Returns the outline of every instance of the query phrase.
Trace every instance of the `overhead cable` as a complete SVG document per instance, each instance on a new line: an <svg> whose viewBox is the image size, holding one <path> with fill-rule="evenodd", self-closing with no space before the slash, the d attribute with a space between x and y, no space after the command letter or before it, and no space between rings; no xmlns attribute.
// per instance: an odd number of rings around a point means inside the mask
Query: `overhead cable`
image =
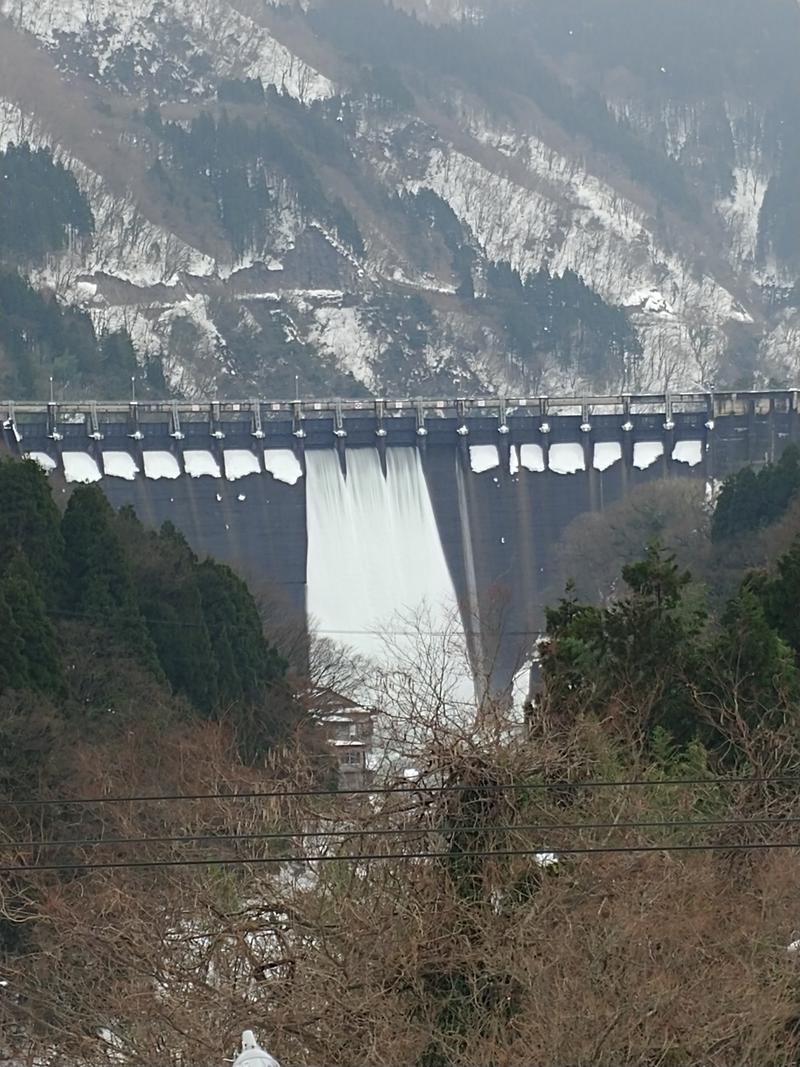
<svg viewBox="0 0 800 1067"><path fill-rule="evenodd" d="M0 874L22 874L67 871L98 871L102 870L252 866L357 862L413 861L427 859L447 859L452 861L476 858L492 858L584 856L622 854L741 852L800 849L800 841L788 842L665 844L632 846L560 847L529 849L509 849L466 851L434 851L402 853L365 853L341 855L298 855L278 857L216 857L189 859L97 862L87 863L74 862L47 864L0 866Z"/></svg>
<svg viewBox="0 0 800 1067"><path fill-rule="evenodd" d="M42 798L0 799L0 808L14 808L73 806L136 803L170 803L212 801L229 801L394 795L401 796L466 792L494 793L540 791L676 787L704 787L725 788L735 786L770 785L789 785L800 786L800 776L755 776L750 777L663 779L634 779L536 782L490 783L483 782L425 785L421 781L414 785L364 787L348 789L281 789L224 793L108 796L69 798Z"/></svg>
<svg viewBox="0 0 800 1067"><path fill-rule="evenodd" d="M436 834L447 836L463 834L610 831L656 829L672 830L702 828L735 828L784 825L793 826L800 824L800 817L785 816L720 819L614 822L554 823L460 826L420 826L371 829L311 830L298 831L290 828L259 833L203 834L189 834L169 836L79 838L55 840L45 839L0 841L0 850L26 850L36 848L120 847L161 844L176 845L204 842L256 842L292 839L305 840L324 840L372 837L417 836Z"/></svg>

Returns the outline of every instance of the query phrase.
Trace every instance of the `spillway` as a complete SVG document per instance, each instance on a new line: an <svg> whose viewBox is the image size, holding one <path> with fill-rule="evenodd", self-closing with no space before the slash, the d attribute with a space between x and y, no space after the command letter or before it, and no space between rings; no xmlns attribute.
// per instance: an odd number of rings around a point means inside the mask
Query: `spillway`
<svg viewBox="0 0 800 1067"><path fill-rule="evenodd" d="M347 474L343 474L336 451L307 452L307 606L311 627L364 653L385 660L391 644L399 642L413 628L415 619L424 615L424 627L446 634L459 613L456 591L443 548L420 455L413 447L387 449L385 476L377 449L353 449L347 453Z"/></svg>

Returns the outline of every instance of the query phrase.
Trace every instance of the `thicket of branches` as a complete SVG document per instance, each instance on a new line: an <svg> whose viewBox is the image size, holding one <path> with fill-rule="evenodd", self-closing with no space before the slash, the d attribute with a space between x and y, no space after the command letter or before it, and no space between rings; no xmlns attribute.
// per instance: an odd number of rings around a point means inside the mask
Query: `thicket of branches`
<svg viewBox="0 0 800 1067"><path fill-rule="evenodd" d="M284 1063L373 1067L584 1064L788 1064L797 1062L797 966L785 950L797 923L798 872L792 851L736 852L739 845L794 840L790 824L751 821L797 818L797 789L765 785L675 787L659 781L713 777L707 754L697 743L679 751L662 738L636 759L596 718L557 728L539 717L528 731L485 706L481 722L437 723L415 754L419 777L397 793L366 798L327 796L62 808L45 831L58 838L192 836L190 843L4 849L5 862L209 859L208 864L189 868L59 872L4 876L2 906L6 928L17 932L18 945L3 958L0 1021L4 1053L23 1063L220 1064L244 1027L254 1027ZM222 727L210 723L201 729L140 730L129 750L99 745L83 752L82 781L88 793L122 793L150 782L163 791L295 788L314 779L316 769L301 757L285 771L257 774L243 770ZM4 817L4 833L17 841L42 837L39 820ZM593 789L580 783L634 776L652 783L645 788ZM570 855L563 849L654 846L659 851ZM795 748L780 741L773 771L796 769ZM293 855L344 857L367 854L387 859L288 862ZM671 853L668 846L707 843L719 846L717 853ZM210 861L247 857L287 862L236 867ZM560 854L555 866L532 854L538 850ZM348 835L300 839L299 830Z"/></svg>

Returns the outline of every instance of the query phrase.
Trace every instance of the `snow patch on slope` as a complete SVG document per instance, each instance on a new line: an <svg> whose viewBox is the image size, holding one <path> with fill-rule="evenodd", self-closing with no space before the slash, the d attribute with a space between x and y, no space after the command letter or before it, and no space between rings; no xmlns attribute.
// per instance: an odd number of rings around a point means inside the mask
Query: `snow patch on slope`
<svg viewBox="0 0 800 1067"><path fill-rule="evenodd" d="M195 55L206 54L216 76L258 78L305 102L332 96L335 89L329 80L293 54L256 22L237 11L234 5L221 0L115 0L0 0L0 13L51 47L56 47L64 35L90 40L101 76L122 53L146 53L151 68L173 57L163 52L164 26L174 22L182 29L187 50Z"/></svg>
<svg viewBox="0 0 800 1067"><path fill-rule="evenodd" d="M356 307L342 307L322 306L316 308L313 316L314 322L308 334L308 340L319 348L322 353L332 356L341 371L350 373L369 389L375 389L377 385L374 370L374 363L379 354L380 348L379 342L362 323Z"/></svg>
<svg viewBox="0 0 800 1067"><path fill-rule="evenodd" d="M212 377L219 372L226 356L226 343L210 316L208 297L197 293L165 308L157 318L154 332L161 340L161 348L165 376L170 386L186 395L195 395L204 391L203 382L196 379L196 369L198 365L212 368ZM188 325L196 342L195 355L190 365L187 361L185 352L181 352L174 342L176 329Z"/></svg>
<svg viewBox="0 0 800 1067"><path fill-rule="evenodd" d="M25 116L19 107L6 99L0 98L0 151L5 151L11 143L18 144L28 140L35 146L40 146L43 142L38 123L29 117Z"/></svg>
<svg viewBox="0 0 800 1067"><path fill-rule="evenodd" d="M35 283L46 285L67 299L84 301L87 294L85 288L79 289L81 275L108 275L144 288L163 284L174 287L182 274L208 278L215 273L214 260L171 233L149 221L132 198L116 196L103 178L74 157L42 126L10 101L0 99L0 150L6 149L10 143L29 142L34 149L49 147L58 161L72 172L89 203L95 220L95 236L73 252L48 257L47 267L32 273Z"/></svg>
<svg viewBox="0 0 800 1067"><path fill-rule="evenodd" d="M485 12L480 4L465 2L465 0L400 0L399 6L418 15L431 19L436 22L451 21L464 21L479 22L484 18Z"/></svg>
<svg viewBox="0 0 800 1067"><path fill-rule="evenodd" d="M141 304L128 303L110 306L104 305L87 308L98 332L128 331L140 360L161 359L166 382L171 392L189 399L210 395L215 391L220 373L227 369L228 353L226 342L211 318L209 298L202 294L184 296L176 294L175 303L143 300Z"/></svg>
<svg viewBox="0 0 800 1067"><path fill-rule="evenodd" d="M70 166L89 199L95 219L96 235L83 269L87 273L104 273L141 287L163 284L174 286L182 274L208 278L215 273L214 260L146 219L132 198L121 200L109 191L103 180L76 161L70 161Z"/></svg>
<svg viewBox="0 0 800 1067"><path fill-rule="evenodd" d="M572 269L610 304L627 307L635 317L635 324L644 348L644 357L617 383L622 389L694 388L699 375L687 339L687 330L699 317L713 327L713 350L703 356L708 365L719 359L724 348L723 326L728 322L753 323L753 318L730 291L689 258L663 246L651 228L652 221L643 209L587 170L584 163L551 148L536 137L506 129L494 129L484 114L465 111L461 116L462 124L477 142L474 151L456 149L439 141L428 150L422 170L406 178L406 187L414 191L425 185L441 196L469 227L491 260L506 260L524 276L545 266L556 275Z"/></svg>
<svg viewBox="0 0 800 1067"><path fill-rule="evenodd" d="M624 300L622 306L652 315L674 316L674 310L662 293L655 289L638 289Z"/></svg>
<svg viewBox="0 0 800 1067"><path fill-rule="evenodd" d="M524 275L547 265L554 274L573 269L608 302L621 307L633 290L658 291L679 313L691 306L707 306L718 320L748 321L749 317L732 295L707 275L698 281L690 267L658 244L645 225L638 209L586 172L582 166L559 155L534 138L527 138L521 146L531 181L528 185L497 173L460 151L433 149L423 182L410 183L412 188L426 184L447 201L456 213L470 225L492 260L507 260ZM489 141L489 131L483 130L484 140ZM560 198L551 194L556 187Z"/></svg>
<svg viewBox="0 0 800 1067"><path fill-rule="evenodd" d="M736 167L734 171L735 186L731 197L717 202L717 211L725 223L730 235L732 256L735 262L742 264L753 264L756 258L759 229L759 219L770 178L754 158L749 164Z"/></svg>

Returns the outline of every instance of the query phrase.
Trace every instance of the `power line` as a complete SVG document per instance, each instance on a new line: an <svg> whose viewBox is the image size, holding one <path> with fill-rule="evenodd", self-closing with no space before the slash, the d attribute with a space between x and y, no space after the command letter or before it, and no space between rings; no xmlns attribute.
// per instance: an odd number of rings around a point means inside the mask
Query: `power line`
<svg viewBox="0 0 800 1067"><path fill-rule="evenodd" d="M434 630L420 629L402 630L382 627L371 629L339 629L321 628L316 626L307 628L310 635L347 636L455 637L459 636L459 629L449 630ZM206 628L206 623L183 620L155 619L145 614L143 618L148 625L191 629ZM99 617L111 618L111 613L94 613L73 611L66 609L50 609L47 614L61 618L70 618L97 621ZM539 637L546 636L547 630L511 630L500 628L495 635L499 637ZM478 636L478 631L470 628L463 632L468 636ZM485 633L487 628L483 626L480 632Z"/></svg>
<svg viewBox="0 0 800 1067"><path fill-rule="evenodd" d="M260 866L292 863L365 862L406 861L426 859L462 860L476 858L497 858L561 856L580 856L624 854L739 852L800 849L800 841L794 842L766 842L725 844L715 843L664 845L573 847L545 846L535 849L506 849L457 852L435 851L396 853L365 853L341 855L296 855L280 857L249 857L245 858L215 857L199 859L136 861L121 861L0 866L0 874L16 874L70 871L89 871L131 869L185 868L212 866Z"/></svg>
<svg viewBox="0 0 800 1067"><path fill-rule="evenodd" d="M397 636L418 637L422 636L445 637L460 637L458 630L450 631L414 630L409 631L395 630L384 628L373 630L345 630L323 629L315 627L310 629L312 634L355 636ZM489 629L490 636L507 637L535 636L539 637L548 635L546 630L514 630L500 629L494 633ZM483 625L480 630L464 629L464 634L468 636L479 636L486 633L488 628Z"/></svg>
<svg viewBox="0 0 800 1067"><path fill-rule="evenodd" d="M344 838L408 836L432 834L446 835L492 833L525 833L571 831L575 832L646 829L740 828L745 827L791 825L800 825L800 817L775 816L754 818L615 822L551 823L449 827L424 826L370 829L358 829L299 831L291 829L258 833L213 834L54 840L39 839L26 841L0 841L0 849L64 848L166 844L183 844L203 842L254 842L292 839L321 840Z"/></svg>
<svg viewBox="0 0 800 1067"><path fill-rule="evenodd" d="M647 779L496 783L426 785L421 782L413 786L388 786L345 789L286 789L232 793L107 796L90 798L28 798L20 800L0 799L0 807L13 808L72 806L87 806L105 804L259 800L264 799L291 799L393 795L400 796L480 791L487 793L618 788L696 787L723 787L757 785L800 785L800 776L755 776L734 778Z"/></svg>

